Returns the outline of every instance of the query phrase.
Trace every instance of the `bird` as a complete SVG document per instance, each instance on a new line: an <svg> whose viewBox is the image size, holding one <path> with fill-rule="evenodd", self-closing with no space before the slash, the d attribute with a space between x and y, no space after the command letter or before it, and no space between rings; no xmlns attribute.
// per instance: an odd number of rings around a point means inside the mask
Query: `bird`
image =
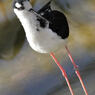
<svg viewBox="0 0 95 95"><path fill-rule="evenodd" d="M60 64L57 60L53 52L54 52L60 48L60 47L64 45L68 53L68 55L70 59L71 60L73 65L74 65L75 71L81 83L83 88L86 95L88 95L87 91L85 87L79 72L78 69L77 65L75 64L67 46L66 45L67 38L69 37L69 25L66 16L61 12L57 10L53 10L51 7L51 4L52 0L51 0L47 3L40 9L37 11L34 10L29 0L13 0L13 6L14 12L20 21L25 31L27 40L28 40L30 47L37 52L42 53L50 54L50 55L54 60L55 62L58 66L62 72L63 77L64 76L68 86L71 93L71 95L74 95L74 93L72 89L69 81L65 70Z"/></svg>
<svg viewBox="0 0 95 95"><path fill-rule="evenodd" d="M41 53L49 53L56 50L59 47L64 44L65 44L65 39L68 38L69 34L69 28L66 17L65 16L65 15L60 12L59 12L55 10L52 11L51 8L49 10L50 2L46 5L46 10L44 6L43 10L39 10L38 13L35 12L32 7L30 3L28 2L30 1L22 0L16 0L14 1L18 3L14 3L14 11L17 16L22 24L26 34L27 39L29 43L32 48L33 49L38 52ZM44 14L43 12L44 10ZM41 15L42 14L44 15Z"/></svg>

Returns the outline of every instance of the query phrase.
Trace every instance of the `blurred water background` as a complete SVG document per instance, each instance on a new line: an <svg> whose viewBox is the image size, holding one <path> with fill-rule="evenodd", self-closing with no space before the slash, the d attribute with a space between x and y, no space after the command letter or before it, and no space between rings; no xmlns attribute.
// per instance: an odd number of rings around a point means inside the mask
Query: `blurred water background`
<svg viewBox="0 0 95 95"><path fill-rule="evenodd" d="M40 54L32 50L29 45L25 37L25 34L23 29L20 23L16 17L13 11L11 4L12 4L12 0L0 0L0 95L70 95L70 93L64 78L63 78L59 69L48 54ZM79 67L82 77L88 91L89 95L95 95L95 1L93 0L54 0L52 4L52 9L57 9L61 11L62 12L64 12L67 17L70 29L70 36L67 43L75 61ZM68 74L70 82L74 91L75 95L84 95L84 93L79 82L79 81L74 72L74 69L71 63L63 46L62 49L59 50L55 52L56 56L62 65L66 70ZM33 8L36 10L40 9L42 6L48 2L48 0L31 0L32 5L33 3Z"/></svg>

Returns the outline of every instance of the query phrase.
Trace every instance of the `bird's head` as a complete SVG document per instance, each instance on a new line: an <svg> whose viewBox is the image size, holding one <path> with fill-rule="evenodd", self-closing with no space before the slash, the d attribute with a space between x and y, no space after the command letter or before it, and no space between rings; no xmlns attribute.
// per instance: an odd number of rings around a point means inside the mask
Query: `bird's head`
<svg viewBox="0 0 95 95"><path fill-rule="evenodd" d="M13 8L19 11L28 10L33 7L31 5L30 3L30 0L14 0L13 3Z"/></svg>

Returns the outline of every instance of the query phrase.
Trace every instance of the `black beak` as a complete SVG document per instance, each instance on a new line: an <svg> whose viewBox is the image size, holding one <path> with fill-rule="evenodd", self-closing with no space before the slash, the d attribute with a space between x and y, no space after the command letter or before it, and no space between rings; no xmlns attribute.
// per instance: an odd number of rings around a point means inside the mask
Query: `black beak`
<svg viewBox="0 0 95 95"><path fill-rule="evenodd" d="M50 8L50 3L51 5L52 0L51 0L39 10L38 9L38 13L44 12L46 9Z"/></svg>

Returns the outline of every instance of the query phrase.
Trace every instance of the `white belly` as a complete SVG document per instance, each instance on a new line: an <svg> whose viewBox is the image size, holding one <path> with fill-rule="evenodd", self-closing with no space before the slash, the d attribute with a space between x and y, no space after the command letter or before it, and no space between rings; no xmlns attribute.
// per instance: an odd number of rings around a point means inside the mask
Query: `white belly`
<svg viewBox="0 0 95 95"><path fill-rule="evenodd" d="M32 48L36 51L42 53L48 53L53 51L57 49L60 45L64 44L64 41L60 38L54 33L50 30L49 29L45 29L39 32L33 33L35 34L30 33L28 34L26 30L26 36L29 43Z"/></svg>
<svg viewBox="0 0 95 95"><path fill-rule="evenodd" d="M52 30L48 28L48 27L48 23L46 28L44 28L39 27L40 25L38 21L37 23L37 16L35 14L27 12L28 11L19 12L15 10L15 12L20 20L23 26L26 33L26 36L29 43L31 47L32 48L36 51L42 53L48 53L53 51L57 49L60 45L64 44L64 40L59 37L56 33L52 32ZM39 31L37 31L37 28L39 28Z"/></svg>

